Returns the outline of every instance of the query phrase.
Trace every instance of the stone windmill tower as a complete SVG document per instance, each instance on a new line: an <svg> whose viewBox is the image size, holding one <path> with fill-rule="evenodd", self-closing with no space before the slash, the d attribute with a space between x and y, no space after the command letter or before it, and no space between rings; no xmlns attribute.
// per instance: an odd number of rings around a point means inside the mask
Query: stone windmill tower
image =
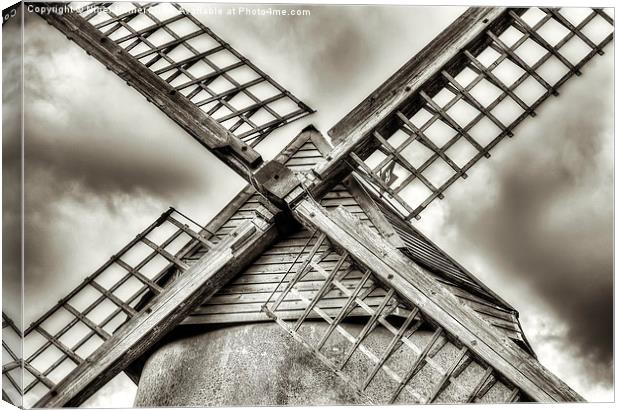
<svg viewBox="0 0 620 410"><path fill-rule="evenodd" d="M599 8L577 17L570 10L470 8L330 130L328 139L311 126L301 131L276 158L265 163L253 147L274 129L313 112L181 7L173 4L135 4L123 13L113 13L101 2L75 13L46 13L45 7L66 8L65 4L38 4L41 17L122 78L247 181L247 186L209 223L202 227L175 209L168 210L24 331L3 314L3 399L27 407L78 406L119 372L126 372L138 385L137 406L268 404L578 401L583 399L538 362L520 326L516 311L409 223L480 160L548 100L557 97L560 88L613 40L613 19ZM270 96L255 91L264 84L273 89ZM439 143L437 134L443 131L450 137ZM11 347L23 337L23 351ZM214 62L221 52L230 60Z"/></svg>

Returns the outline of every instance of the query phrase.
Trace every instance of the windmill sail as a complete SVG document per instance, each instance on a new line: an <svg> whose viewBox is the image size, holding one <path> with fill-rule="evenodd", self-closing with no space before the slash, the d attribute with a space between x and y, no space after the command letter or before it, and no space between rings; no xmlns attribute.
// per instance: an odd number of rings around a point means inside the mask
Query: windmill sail
<svg viewBox="0 0 620 410"><path fill-rule="evenodd" d="M547 99L558 97L560 88L573 76L579 76L588 62L605 48L613 40L613 19L602 9L473 9L464 14L455 25L469 27L462 43L452 50L446 48L437 59L431 59L422 52L407 64L411 69L398 72L330 130L330 135L342 146L335 149L344 152L317 172L320 178L329 173L329 167L339 161L346 161L367 186L393 210L407 220L415 219L436 198L442 199L446 190L459 179L467 177L467 173L479 160L489 157L492 149L506 137L511 137L516 127L527 118L536 115L536 111ZM437 44L432 44L432 50L441 49L444 38ZM424 75L414 75L421 68ZM453 34L445 31L445 38Z"/></svg>
<svg viewBox="0 0 620 410"><path fill-rule="evenodd" d="M93 353L125 323L145 308L144 300L160 294L170 278L185 271L193 261L185 261L183 257L197 248L210 249L215 245L206 239L201 227L171 208L132 240L109 260L64 297L53 307L30 325L23 333L23 384L19 373L21 369L21 360L7 344L12 338L3 336L3 345L18 367L11 364L3 366L3 378L8 381L6 395L13 398L16 393L23 394L24 407L30 407L79 365L89 360ZM3 316L3 324L13 332L20 332L8 317Z"/></svg>
<svg viewBox="0 0 620 410"><path fill-rule="evenodd" d="M3 312L2 317L2 363L3 367L2 372L2 399L14 405L18 406L22 406L22 362L22 343L23 335L21 331L13 321Z"/></svg>
<svg viewBox="0 0 620 410"><path fill-rule="evenodd" d="M349 258L337 253L325 236L305 228L284 238L270 247L245 271L222 286L221 290L193 310L183 324L234 323L275 319L290 332L290 321L329 320L334 335L323 342L326 346L342 335L354 345L349 355L359 361L360 352L368 361L363 368L373 372L361 394L373 402L429 402L446 400L473 401L505 401L528 400L527 396L490 364L479 360L469 351L459 346L459 341L424 318L419 311L398 297L393 288L383 286L370 271L361 268ZM59 382L92 356L99 347L139 312L144 312L149 300L164 290L174 279L200 260L221 242L262 211L258 194L246 188L226 211L227 219L218 216L204 229L171 208L26 330L24 342L24 406L31 406L56 388ZM503 311L511 318L511 309L479 287L475 293L448 277L455 274L462 281L468 274L444 258L435 249L430 256L413 255L409 256L439 273L426 272L489 322L517 342L524 340L518 325L510 330L510 321L497 321ZM318 161L320 140L315 130L301 133L279 156L299 172L307 171ZM400 337L392 341L383 341L381 356L369 354L363 340L368 336L343 333L344 323L354 317L363 318L374 327L379 326ZM375 226L354 195L349 194L350 183L338 185L320 201L328 210L343 206L377 231ZM407 380L399 375L406 369L392 369L392 362L401 355L414 357L427 350ZM374 379L386 382L395 386L390 397L377 396L372 390ZM428 374L436 382L427 393L415 389L417 378ZM419 243L408 246L410 250L429 254L431 243L418 236ZM430 327L437 335L429 349L420 346ZM3 368L5 378L11 377L18 367L8 365ZM335 269L343 273L326 282L325 273ZM456 352L460 360L445 364L445 358ZM308 341L294 331L295 337L305 344L318 341ZM343 365L337 372L350 382ZM303 266L311 267L301 275L296 275ZM308 299L317 300L309 310ZM335 367L320 354L321 359L331 367ZM443 266L432 267L431 259Z"/></svg>
<svg viewBox="0 0 620 410"><path fill-rule="evenodd" d="M85 4L75 3L69 4L79 13L40 13L41 16L134 87L202 143L215 152L230 165L245 175L245 170L240 170L220 150L227 147L247 166L256 167L259 156L252 148L275 129L310 114L314 111L276 82L181 6L173 3L124 3L98 2Z"/></svg>
<svg viewBox="0 0 620 410"><path fill-rule="evenodd" d="M441 378L441 382L436 385L427 376L422 377L421 393L415 390L411 393L414 401L426 403L436 399L469 349L484 362L490 364L508 380L522 391L526 399L541 401L583 401L581 397L541 365L538 361L491 326L470 308L458 302L454 295L435 281L427 272L344 209L339 208L334 211L327 211L311 199L303 199L293 211L308 229L316 229L321 238L327 239L338 250L339 262L331 269L319 266L324 254L311 256L288 278L285 292L291 291L308 272L315 270L325 278L323 284L307 303L305 314L296 321L294 326L284 326L290 333L329 366L321 355L321 339L318 345L312 345L297 333L307 316L307 312L313 310L324 318L333 331L352 306L363 308L379 317L383 309L371 310L357 291L362 287L366 277L356 285L353 298L338 282L352 272L369 272L388 294L399 294L399 301L411 311L399 332L388 329L395 336L387 349L384 344L373 343L374 347L370 353L361 351L375 364L363 383L357 383L357 391L363 394L381 368L389 374L392 369L385 370L385 361L393 356L392 346L402 340L404 333L417 331L414 323L412 331L409 327L419 312L434 325L431 340L421 349L419 345L415 361L399 379L389 376L398 383L387 397L372 400L379 403L396 401L420 370L420 363L435 345L435 340L444 332L459 350L458 359L430 378ZM322 297L335 286L350 297L349 301L335 318L315 310ZM358 338L339 329L339 333L356 348L366 339L364 334ZM277 311L280 301L280 297L271 305L265 307L282 326ZM381 389L379 393L385 393L387 389ZM367 327L372 330L372 321ZM346 363L337 359L335 363ZM341 375L346 381L349 376Z"/></svg>

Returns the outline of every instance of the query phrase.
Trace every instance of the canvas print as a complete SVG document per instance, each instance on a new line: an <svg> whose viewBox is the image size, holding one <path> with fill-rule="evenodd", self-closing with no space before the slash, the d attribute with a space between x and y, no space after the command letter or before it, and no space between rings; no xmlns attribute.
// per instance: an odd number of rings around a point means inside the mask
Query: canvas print
<svg viewBox="0 0 620 410"><path fill-rule="evenodd" d="M3 124L2 400L17 407L196 407L613 401L613 8L492 7L131 2L21 2L4 9L2 26Z"/></svg>

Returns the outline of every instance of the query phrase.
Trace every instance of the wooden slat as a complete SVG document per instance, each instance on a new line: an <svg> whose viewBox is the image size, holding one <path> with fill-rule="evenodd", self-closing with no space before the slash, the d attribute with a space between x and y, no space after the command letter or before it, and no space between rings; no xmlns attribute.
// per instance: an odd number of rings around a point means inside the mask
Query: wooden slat
<svg viewBox="0 0 620 410"><path fill-rule="evenodd" d="M397 248L404 248L405 244L397 232L379 207L373 200L361 183L351 174L345 181L351 193L364 211L369 217L372 223L391 244Z"/></svg>
<svg viewBox="0 0 620 410"><path fill-rule="evenodd" d="M515 52L512 48L507 46L498 36L493 33L489 31L487 33L493 40L495 44L491 44L491 47L497 52L506 54L510 60L511 60L522 69L526 72L550 92L555 96L559 95L556 89L553 87L536 72L536 70L529 65L520 57Z"/></svg>
<svg viewBox="0 0 620 410"><path fill-rule="evenodd" d="M394 307L394 305L386 311L385 308L393 299L395 291L391 288L383 298L379 306L375 310L358 335L355 341L342 360L339 366L339 370L343 369L364 339L368 335L376 328L382 315L387 316Z"/></svg>
<svg viewBox="0 0 620 410"><path fill-rule="evenodd" d="M551 8L546 8L542 10L552 15L554 19L564 26L594 50L598 49L598 46L595 44L584 34L567 19L563 16L559 10ZM603 54L602 50L598 50L599 53L599 54ZM593 15L597 14L594 10Z"/></svg>
<svg viewBox="0 0 620 410"><path fill-rule="evenodd" d="M395 391L393 392L389 402L391 404L395 402L403 389L412 378L420 371L424 364L424 361L429 352L441 334L444 329L437 328L433 334L430 340L426 345L422 352L418 355L408 371L399 384Z"/></svg>
<svg viewBox="0 0 620 410"><path fill-rule="evenodd" d="M440 381L435 385L426 402L431 404L437 397L445 387L448 382L457 368L457 367L466 354L467 353L467 349L463 347L459 352L459 353L452 363L452 364L447 371L442 377Z"/></svg>
<svg viewBox="0 0 620 410"><path fill-rule="evenodd" d="M446 64L462 47L479 34L505 11L499 8L479 8L469 9L436 37L416 55L380 86L367 98L341 120L328 132L335 142L339 143L345 138L355 138L362 128L369 129L374 127L378 121L370 118L382 116L376 114L392 111L403 101L415 92L416 87L432 77L438 68Z"/></svg>
<svg viewBox="0 0 620 410"><path fill-rule="evenodd" d="M328 339L334 330L350 312L355 305L354 304L357 297L359 296L362 289L366 283L371 274L370 271L366 271L363 278L359 282L355 289L347 299L344 305L338 314L333 321L329 326L327 330L318 342L317 347L320 350Z"/></svg>
<svg viewBox="0 0 620 410"><path fill-rule="evenodd" d="M277 298L274 303L272 309L274 310L278 308L278 306L283 300L286 294L294 284L298 280L307 272L307 269L312 259L325 239L325 235L320 235L311 249L309 254L306 258L301 264L296 271L292 278L284 289L280 297ZM295 261L297 261L299 257L295 256L295 258L290 266L285 273L284 278L290 273ZM308 240L307 244L310 242Z"/></svg>
<svg viewBox="0 0 620 410"><path fill-rule="evenodd" d="M500 89L509 96L525 111L529 112L532 117L536 116L535 111L531 110L529 106L519 97L502 81L490 70L486 67L472 54L467 50L465 50L464 53L470 60L472 62L474 71L478 72L483 74L488 81Z"/></svg>
<svg viewBox="0 0 620 410"><path fill-rule="evenodd" d="M384 365L386 362L402 342L402 338L409 329L410 325L418 314L418 309L414 308L409 314L404 322L401 326L397 334L393 336L380 359L367 376L362 385L362 389L366 389L377 373ZM421 320L417 325L418 326L421 324ZM416 327L412 330L415 331Z"/></svg>
<svg viewBox="0 0 620 410"><path fill-rule="evenodd" d="M340 270L348 255L343 254L335 266L331 271L326 279L323 283L310 302L305 310L295 324L294 330L297 331L310 312L316 305L319 301L332 286L332 282L340 272ZM312 266L316 269L316 265Z"/></svg>
<svg viewBox="0 0 620 410"><path fill-rule="evenodd" d="M479 394L481 390L487 381L492 375L493 371L493 367L487 367L483 375L472 391L467 398L465 402L470 403L474 401L475 399L479 397Z"/></svg>
<svg viewBox="0 0 620 410"><path fill-rule="evenodd" d="M545 49L564 64L569 70L580 76L581 72L569 61L556 48L550 44L540 35L534 30L513 11L508 12L517 24L513 26L524 34L528 35L529 37Z"/></svg>

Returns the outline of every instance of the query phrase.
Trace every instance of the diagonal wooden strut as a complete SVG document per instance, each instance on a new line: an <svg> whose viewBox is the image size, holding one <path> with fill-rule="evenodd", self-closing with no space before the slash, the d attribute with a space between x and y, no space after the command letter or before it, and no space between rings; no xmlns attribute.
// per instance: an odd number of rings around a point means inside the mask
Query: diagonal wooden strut
<svg viewBox="0 0 620 410"><path fill-rule="evenodd" d="M76 43L142 94L185 130L194 138L211 151L220 159L242 176L248 175L245 166L256 166L262 162L260 155L252 148L238 139L213 119L206 114L152 71L145 66L76 13L43 13L39 15L50 24Z"/></svg>
<svg viewBox="0 0 620 410"><path fill-rule="evenodd" d="M274 129L315 112L220 38L197 19L178 5L173 4L177 14L162 21L151 12L158 5L133 3L152 24L141 30L135 30L131 24L140 13L127 13L117 16L103 3L91 5L96 7L103 6L103 11L90 13L81 9L64 13L49 12L47 8L64 7L64 3L42 3L35 11L50 24L72 40L152 102L193 137L244 178L249 179L248 172L257 168L262 162L261 155L252 148ZM236 79L235 68L252 71L258 78L242 83ZM194 32L181 36L171 28L178 21L196 28ZM163 31L174 39L160 45L150 38L153 34ZM277 95L262 99L257 96L263 85L277 89ZM204 76L192 75L192 69L201 64L210 67L212 72ZM228 55L237 62L217 66L210 58ZM209 42L193 43L189 40L208 37L218 45L205 51L200 47L211 47ZM216 80L221 80L232 86L231 90L215 91ZM194 55L179 62L172 54L183 50ZM99 13L108 17L104 22L91 24L90 20ZM238 102L239 98L249 98L253 103L248 106ZM294 107L292 111L276 106L281 102ZM131 34L118 37L123 30ZM181 78L189 79L179 84ZM262 113L266 113L268 118L262 118ZM147 51L138 52L146 47Z"/></svg>

